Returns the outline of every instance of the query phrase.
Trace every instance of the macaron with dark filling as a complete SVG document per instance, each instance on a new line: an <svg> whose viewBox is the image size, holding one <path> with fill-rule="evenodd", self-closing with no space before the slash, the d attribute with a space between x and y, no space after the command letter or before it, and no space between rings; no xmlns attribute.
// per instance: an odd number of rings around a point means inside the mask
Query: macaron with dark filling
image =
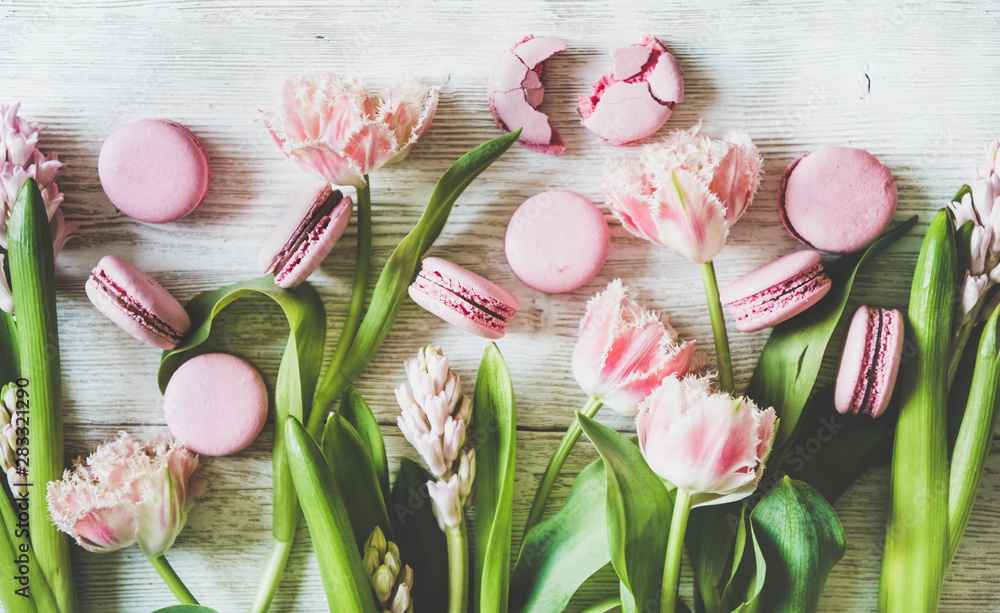
<svg viewBox="0 0 1000 613"><path fill-rule="evenodd" d="M831 279L826 275L818 253L806 250L793 253L780 258L741 277L722 289L719 296L734 318L736 329L742 332L754 332L783 322L806 310L825 296L831 287Z"/></svg>
<svg viewBox="0 0 1000 613"><path fill-rule="evenodd" d="M507 324L520 307L519 302L511 293L492 282L458 265L438 257L428 257L423 260L421 270L408 290L409 295L418 305L449 323L484 338L497 339L504 336Z"/></svg>
<svg viewBox="0 0 1000 613"><path fill-rule="evenodd" d="M892 396L902 357L904 326L902 313L897 310L861 306L856 311L847 335L837 378L834 401L837 411L842 414L861 414L876 418L883 414Z"/></svg>

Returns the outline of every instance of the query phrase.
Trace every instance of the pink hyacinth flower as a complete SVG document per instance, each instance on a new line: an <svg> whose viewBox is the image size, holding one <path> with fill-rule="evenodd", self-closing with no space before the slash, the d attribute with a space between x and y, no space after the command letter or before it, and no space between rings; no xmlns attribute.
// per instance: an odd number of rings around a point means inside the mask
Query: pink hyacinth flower
<svg viewBox="0 0 1000 613"><path fill-rule="evenodd" d="M700 125L688 130L675 131L661 142L644 147L639 158L615 157L610 160L605 177L605 190L611 210L629 232L658 244L670 247L677 254L696 263L705 263L714 259L724 246L730 229L748 209L759 187L762 161L755 146L743 130L735 130L721 140L711 139L700 134Z"/></svg>
<svg viewBox="0 0 1000 613"><path fill-rule="evenodd" d="M379 97L372 97L363 81L357 78L327 74L289 77L284 84L280 110L264 114L265 125L284 153L301 167L337 185L361 188L365 185L364 176L388 164L402 160L426 131L432 121L438 102L439 88L428 86L415 80L405 81L391 88Z"/></svg>
<svg viewBox="0 0 1000 613"><path fill-rule="evenodd" d="M192 476L198 464L198 457L174 441L162 439L140 446L123 432L118 439L102 444L84 461L78 461L73 469L66 471L62 481L49 483L47 497L50 514L57 527L71 536L83 547L94 552L114 551L137 543L149 558L159 557L171 546L185 524L187 515L201 486Z"/></svg>
<svg viewBox="0 0 1000 613"><path fill-rule="evenodd" d="M715 505L738 500L750 495L756 488L771 450L777 422L775 411L771 408L762 411L748 398L737 399L728 394L712 392L707 378L689 376L682 379L667 377L641 405L636 422L640 448L651 469L679 489L692 495L693 506Z"/></svg>
<svg viewBox="0 0 1000 613"><path fill-rule="evenodd" d="M581 322L581 332L574 350L572 364L574 376L583 390L614 410L625 415L635 415L641 402L666 376L683 376L701 364L695 357L695 343L690 341L678 343L678 335L668 322L661 321L658 315L635 304L620 280L613 280L605 290L592 298Z"/></svg>

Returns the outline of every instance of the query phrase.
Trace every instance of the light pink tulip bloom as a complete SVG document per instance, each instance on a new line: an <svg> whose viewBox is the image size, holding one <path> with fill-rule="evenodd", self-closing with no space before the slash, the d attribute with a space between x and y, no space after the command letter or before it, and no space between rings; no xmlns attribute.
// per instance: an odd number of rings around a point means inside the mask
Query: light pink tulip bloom
<svg viewBox="0 0 1000 613"><path fill-rule="evenodd" d="M708 378L689 376L682 379L669 377L641 404L636 424L641 451L652 470L679 489L693 495L693 506L714 505L739 500L751 494L756 488L771 450L777 422L773 408L761 410L748 398L737 399L728 394L712 392Z"/></svg>
<svg viewBox="0 0 1000 613"><path fill-rule="evenodd" d="M50 514L57 527L71 536L83 547L94 552L114 551L137 543L149 558L159 557L170 547L186 522L187 514L203 484L192 477L198 463L198 457L172 440L160 439L140 446L123 432L118 439L101 445L85 461L77 462L74 468L65 472L62 480L48 484L47 498Z"/></svg>
<svg viewBox="0 0 1000 613"><path fill-rule="evenodd" d="M605 177L605 190L611 210L629 232L658 244L670 247L679 255L696 263L710 262L724 247L729 229L744 215L759 187L762 160L755 146L743 130L734 130L722 140L711 139L700 134L700 124L689 130L676 130L660 143L645 146L639 158L614 157L610 160Z"/></svg>
<svg viewBox="0 0 1000 613"><path fill-rule="evenodd" d="M325 179L334 185L364 187L364 176L387 164L401 161L426 131L432 120L438 104L439 88L428 86L415 80L402 81L378 97L372 97L361 79L330 74L289 77L284 84L280 110L264 113L264 121L272 136L285 154L302 168Z"/></svg>
<svg viewBox="0 0 1000 613"><path fill-rule="evenodd" d="M573 352L572 365L574 376L583 390L614 410L625 415L635 415L639 405L660 382L664 377L684 375L701 364L695 357L695 344L691 340L678 344L678 335L668 321L661 321L658 315L634 303L627 290L617 278L609 284L605 290L591 299L581 323L581 332Z"/></svg>

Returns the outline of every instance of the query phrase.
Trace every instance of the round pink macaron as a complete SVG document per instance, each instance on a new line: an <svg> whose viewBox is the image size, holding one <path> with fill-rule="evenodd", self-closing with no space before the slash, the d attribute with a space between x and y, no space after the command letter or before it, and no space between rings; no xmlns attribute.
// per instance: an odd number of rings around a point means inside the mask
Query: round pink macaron
<svg viewBox="0 0 1000 613"><path fill-rule="evenodd" d="M316 270L341 237L350 219L353 208L352 199L343 196L339 190L334 190L327 181L307 187L292 203L272 231L262 243L258 258L258 267L262 273L274 275L276 284L285 289L297 286Z"/></svg>
<svg viewBox="0 0 1000 613"><path fill-rule="evenodd" d="M508 263L517 277L531 288L548 293L560 293L575 290L593 279L605 263L610 240L608 224L598 208L583 196L570 191L557 190L543 192L533 196L520 205L510 219L505 236L505 252Z"/></svg>
<svg viewBox="0 0 1000 613"><path fill-rule="evenodd" d="M192 132L180 124L166 119L145 119L121 126L110 135L102 147L98 163L99 178L108 198L119 211L137 220L152 223L162 223L179 220L197 209L205 201L211 182L211 167L205 147Z"/></svg>
<svg viewBox="0 0 1000 613"><path fill-rule="evenodd" d="M860 306L854 315L846 339L835 388L835 407L840 414L864 414L876 418L884 412L890 401L898 374L902 356L904 333L903 315L897 310Z"/></svg>
<svg viewBox="0 0 1000 613"><path fill-rule="evenodd" d="M449 323L484 338L497 339L504 336L507 324L519 308L519 302L511 293L492 282L458 265L437 257L428 257L423 260L421 271L408 289L409 296L418 305Z"/></svg>
<svg viewBox="0 0 1000 613"><path fill-rule="evenodd" d="M191 321L186 311L170 293L146 273L123 258L111 255L101 259L93 270L85 285L87 295L96 308L113 322L140 341L164 350L174 349L191 327Z"/></svg>
<svg viewBox="0 0 1000 613"><path fill-rule="evenodd" d="M736 329L742 332L752 332L772 326L787 320L802 312L819 301L830 289L831 281L824 271L818 253L806 250L787 255L741 277L722 289L719 296L734 317Z"/></svg>
<svg viewBox="0 0 1000 613"><path fill-rule="evenodd" d="M867 151L847 147L825 146L808 153L791 163L785 171L779 187L779 209L784 225L797 240L813 248L826 252L845 253L860 250L871 244L889 225L897 209L897 188L890 170Z"/></svg>
<svg viewBox="0 0 1000 613"><path fill-rule="evenodd" d="M268 395L263 379L255 368L240 358L225 353L213 353L197 356L187 361L172 375L164 394L164 411L168 427L177 440L194 452L211 456L222 456L237 452L248 446L261 433L268 411Z"/></svg>

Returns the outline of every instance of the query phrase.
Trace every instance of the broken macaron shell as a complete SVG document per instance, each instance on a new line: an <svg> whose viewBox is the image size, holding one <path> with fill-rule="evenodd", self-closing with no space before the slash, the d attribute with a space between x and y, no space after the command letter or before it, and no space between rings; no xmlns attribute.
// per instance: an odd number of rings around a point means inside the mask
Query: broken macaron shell
<svg viewBox="0 0 1000 613"><path fill-rule="evenodd" d="M638 142L654 134L670 117L676 105L683 101L684 87L682 75L674 57L656 38L646 36L641 43L613 50L613 71L595 81L592 95L580 97L578 109L583 125L612 145L621 146Z"/></svg>
<svg viewBox="0 0 1000 613"><path fill-rule="evenodd" d="M531 150L551 154L561 154L566 150L557 130L549 123L548 116L536 109L543 101L544 87L542 80L545 60L567 49L567 39L553 37L534 37L529 35L502 54L490 78L488 89L489 106L493 117L499 127L507 133L522 127L519 140L523 146Z"/></svg>
<svg viewBox="0 0 1000 613"><path fill-rule="evenodd" d="M301 284L320 264L340 238L349 222L353 208L353 201L325 181L308 187L292 203L274 228L261 245L258 257L258 268L262 273L275 275L275 284L287 289Z"/></svg>
<svg viewBox="0 0 1000 613"><path fill-rule="evenodd" d="M428 257L423 260L421 271L407 291L414 302L443 320L464 330L488 339L497 339L504 336L507 324L520 307L519 302L511 293L492 282L456 264L438 257Z"/></svg>

